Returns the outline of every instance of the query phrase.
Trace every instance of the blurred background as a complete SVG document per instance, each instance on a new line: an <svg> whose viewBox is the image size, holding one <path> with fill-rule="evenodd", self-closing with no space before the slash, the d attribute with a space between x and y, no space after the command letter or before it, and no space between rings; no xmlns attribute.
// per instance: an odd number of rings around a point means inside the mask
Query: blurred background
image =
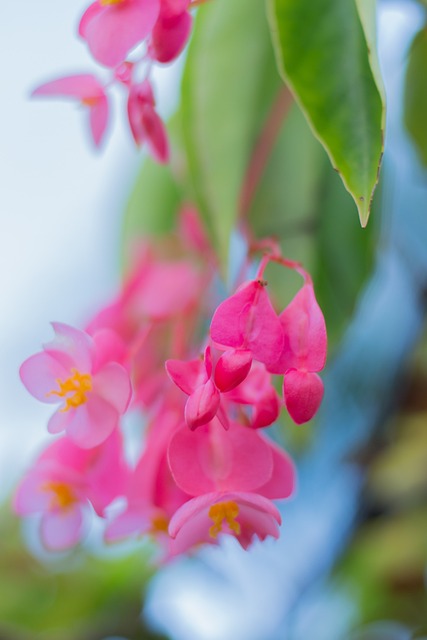
<svg viewBox="0 0 427 640"><path fill-rule="evenodd" d="M50 320L82 325L117 289L120 279L120 241L123 216L143 158L131 142L118 95L109 137L101 154L91 150L83 115L74 105L28 100L35 85L66 73L98 71L73 33L86 2L9 3L2 8L1 34L4 98L1 108L0 276L0 499L0 640L83 640L107 638L193 640L401 640L427 638L427 337L424 325L427 297L427 192L426 177L427 51L424 8L415 2L380 2L379 46L388 99L386 152L372 219L366 232L360 231L352 204L331 170L321 171L321 188L311 189L308 169L295 186L304 208L330 212L314 238L297 229L288 233L290 246L299 248L315 277L330 336L330 360L325 376L326 397L316 422L302 430L285 423L275 433L299 461L299 490L293 501L284 505L281 540L254 545L248 554L230 539L220 548L203 549L195 558L179 560L155 574L152 548L145 541L104 549L96 526L83 546L70 554L49 556L38 545L31 521L23 526L11 515L9 500L14 485L47 439L44 423L49 412L25 392L17 376L20 363L51 337ZM176 64L156 76L160 112L167 118L177 105L180 67ZM281 137L304 139L305 130L297 111L290 114ZM280 197L268 190L268 170L255 207L281 208ZM328 223L338 211L340 224Z"/></svg>

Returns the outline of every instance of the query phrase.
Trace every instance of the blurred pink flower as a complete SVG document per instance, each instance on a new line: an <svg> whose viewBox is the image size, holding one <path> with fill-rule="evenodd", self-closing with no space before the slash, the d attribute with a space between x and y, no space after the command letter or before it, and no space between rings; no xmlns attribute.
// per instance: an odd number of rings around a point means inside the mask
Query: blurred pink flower
<svg viewBox="0 0 427 640"><path fill-rule="evenodd" d="M80 74L59 78L41 85L32 92L32 96L39 97L39 96L68 97L78 100L80 104L89 109L89 120L92 137L94 142L97 147L101 145L106 129L108 123L109 109L108 100L104 88L97 78L91 74Z"/></svg>
<svg viewBox="0 0 427 640"><path fill-rule="evenodd" d="M129 89L128 106L128 115L131 131L134 139L137 145L141 145L146 142L152 156L160 163L167 163L169 159L169 144L166 129L161 119L155 110L155 101L151 85L147 79L141 83L131 85Z"/></svg>
<svg viewBox="0 0 427 640"><path fill-rule="evenodd" d="M61 405L49 420L48 429L49 433L58 433L65 430L70 438L79 446L85 448L95 447L104 441L118 425L119 418L127 409L131 395L131 388L129 376L123 366L114 361L109 360L109 356L117 350L114 334L102 332L100 341L84 332L61 323L52 323L56 338L45 346L43 351L32 356L23 363L20 370L21 379L29 392L40 401Z"/></svg>

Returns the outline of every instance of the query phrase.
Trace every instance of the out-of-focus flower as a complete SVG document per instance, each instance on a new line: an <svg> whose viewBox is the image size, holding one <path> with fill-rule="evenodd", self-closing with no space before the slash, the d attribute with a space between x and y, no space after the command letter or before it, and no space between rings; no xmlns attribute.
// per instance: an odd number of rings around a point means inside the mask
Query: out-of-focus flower
<svg viewBox="0 0 427 640"><path fill-rule="evenodd" d="M169 144L166 129L161 119L155 109L155 103L154 96L150 82L146 80L141 83L131 85L129 89L128 106L128 115L131 131L134 139L137 145L147 144L150 152L159 163L167 163L169 159Z"/></svg>
<svg viewBox="0 0 427 640"><path fill-rule="evenodd" d="M109 108L108 99L103 86L97 78L91 74L82 74L62 77L38 86L32 93L33 97L46 96L71 98L80 102L80 104L89 110L89 120L92 137L94 142L97 147L101 145L107 127L109 114Z"/></svg>
<svg viewBox="0 0 427 640"><path fill-rule="evenodd" d="M84 332L61 323L52 323L56 338L45 346L43 351L32 356L23 363L20 370L21 379L29 392L39 400L43 402L62 405L49 420L48 429L49 433L58 433L65 430L68 436L80 447L89 448L99 445L111 434L118 424L119 418L127 409L131 395L131 388L129 376L125 368L117 362L111 361L107 358L116 348L115 336L111 331L111 342L104 331L99 342Z"/></svg>

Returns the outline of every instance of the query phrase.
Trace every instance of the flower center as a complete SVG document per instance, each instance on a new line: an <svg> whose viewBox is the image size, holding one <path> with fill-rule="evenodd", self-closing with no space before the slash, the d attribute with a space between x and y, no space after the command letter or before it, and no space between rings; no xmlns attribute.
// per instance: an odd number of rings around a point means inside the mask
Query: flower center
<svg viewBox="0 0 427 640"><path fill-rule="evenodd" d="M63 382L60 378L56 380L60 389L59 391L53 390L46 395L55 395L66 398L66 406L60 411L67 411L71 408L75 408L87 402L87 392L92 391L92 380L90 374L83 374L75 369L71 369L73 375Z"/></svg>
<svg viewBox="0 0 427 640"><path fill-rule="evenodd" d="M238 535L240 534L241 530L240 524L235 520L239 513L239 508L235 501L228 501L226 502L220 502L211 506L209 510L208 515L214 523L209 529L209 535L215 539L222 530L222 526L224 519L228 525L229 529Z"/></svg>
<svg viewBox="0 0 427 640"><path fill-rule="evenodd" d="M127 0L99 0L101 6L107 6L109 5L120 4L126 1Z"/></svg>
<svg viewBox="0 0 427 640"><path fill-rule="evenodd" d="M98 104L99 100L99 97L95 96L90 96L92 97L85 97L81 99L81 103L83 106L90 107L88 108L94 107Z"/></svg>
<svg viewBox="0 0 427 640"><path fill-rule="evenodd" d="M78 501L70 486L62 482L51 481L43 484L42 489L45 491L52 493L51 502L49 506L50 510L61 509L66 509Z"/></svg>
<svg viewBox="0 0 427 640"><path fill-rule="evenodd" d="M167 517L164 515L159 514L159 515L152 517L151 522L151 527L149 532L154 535L161 533L168 533L168 525L169 523Z"/></svg>

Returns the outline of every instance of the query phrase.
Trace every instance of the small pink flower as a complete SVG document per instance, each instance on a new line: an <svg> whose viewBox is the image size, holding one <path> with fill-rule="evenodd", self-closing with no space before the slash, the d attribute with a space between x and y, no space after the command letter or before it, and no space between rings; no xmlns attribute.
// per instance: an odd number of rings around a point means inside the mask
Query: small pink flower
<svg viewBox="0 0 427 640"><path fill-rule="evenodd" d="M82 536L85 515L91 502L97 514L103 516L106 508L115 498L123 493L127 482L128 470L124 461L120 434L117 430L101 445L90 450L77 447L69 438L61 438L49 446L38 459L19 486L14 497L14 509L20 516L41 513L40 533L43 543L49 550L63 550L75 545Z"/></svg>
<svg viewBox="0 0 427 640"><path fill-rule="evenodd" d="M297 424L301 424L311 419L317 411L323 398L323 384L316 372L320 371L325 366L327 347L327 337L324 317L316 300L311 279L308 275L303 272L306 282L280 316L284 337L284 345L278 360L268 366L269 371L276 373L285 373L283 389L285 403L290 415Z"/></svg>
<svg viewBox="0 0 427 640"><path fill-rule="evenodd" d="M169 159L169 144L166 129L161 119L155 110L155 101L151 86L147 79L143 83L130 85L128 103L128 115L131 131L134 139L137 145L141 145L146 142L153 157L160 163L167 163Z"/></svg>
<svg viewBox="0 0 427 640"><path fill-rule="evenodd" d="M129 376L123 366L113 361L108 361L107 354L116 351L116 345L112 346L105 334L99 342L84 332L61 323L52 323L56 338L44 347L43 351L32 356L23 363L20 370L21 379L29 392L41 402L61 405L49 420L48 429L49 433L58 433L65 430L70 438L80 447L89 448L99 445L111 434L118 424L119 418L126 410L131 396L131 388Z"/></svg>
<svg viewBox="0 0 427 640"><path fill-rule="evenodd" d="M280 513L272 502L263 496L246 492L228 491L230 492L214 492L198 496L184 504L175 514L169 523L169 533L172 539L170 547L170 555L174 556L189 551L201 543L217 544L219 536L226 534L234 536L243 548L247 549L255 537L263 541L268 535L278 539L281 520Z"/></svg>
<svg viewBox="0 0 427 640"><path fill-rule="evenodd" d="M96 77L91 74L81 74L59 78L50 82L41 85L34 90L32 95L36 97L41 96L64 97L69 97L77 100L85 107L89 109L89 120L92 137L94 142L97 147L101 144L107 127L109 112L108 100L106 94L102 85Z"/></svg>
<svg viewBox="0 0 427 640"><path fill-rule="evenodd" d="M94 58L103 65L113 68L123 62L131 50L148 36L157 21L160 9L160 0L97 0L88 7L81 19L79 26L79 35L85 39Z"/></svg>

